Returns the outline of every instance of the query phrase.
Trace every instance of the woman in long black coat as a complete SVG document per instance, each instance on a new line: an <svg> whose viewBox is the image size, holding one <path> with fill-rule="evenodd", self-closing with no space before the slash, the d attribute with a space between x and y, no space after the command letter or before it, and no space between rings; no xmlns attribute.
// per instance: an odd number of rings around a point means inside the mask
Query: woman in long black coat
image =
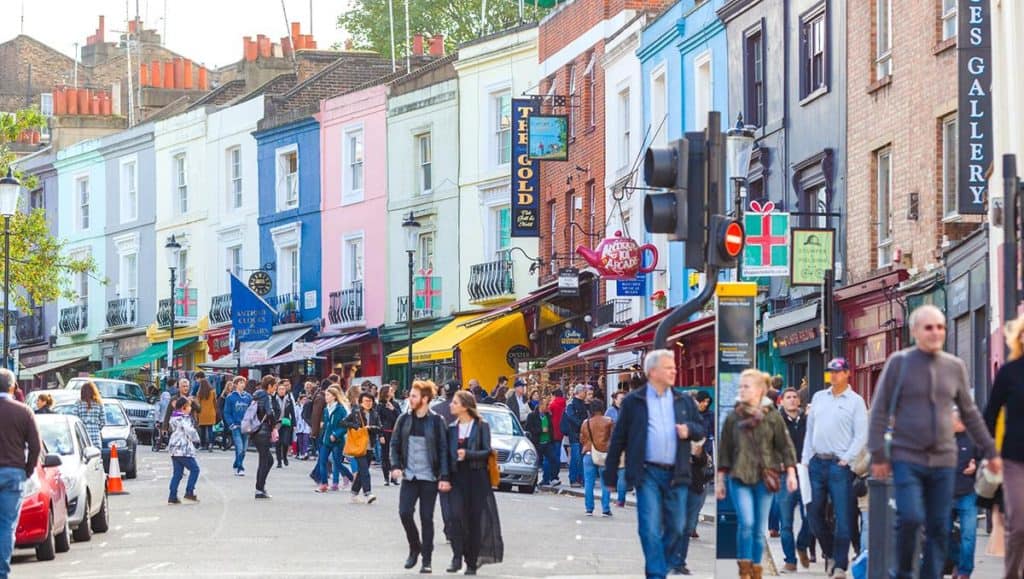
<svg viewBox="0 0 1024 579"><path fill-rule="evenodd" d="M455 419L449 428L449 448L452 471L451 503L453 514L453 560L447 571L451 573L457 572L465 561L467 575L475 575L479 565L502 562L503 556L503 544L498 514L488 471L488 460L491 454L491 436L489 424L478 413L475 396L465 391L455 392L451 405L452 414Z"/></svg>

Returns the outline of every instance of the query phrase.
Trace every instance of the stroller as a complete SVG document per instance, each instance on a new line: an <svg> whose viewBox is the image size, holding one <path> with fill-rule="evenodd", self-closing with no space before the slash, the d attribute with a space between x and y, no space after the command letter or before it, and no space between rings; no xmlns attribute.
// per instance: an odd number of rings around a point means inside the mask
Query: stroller
<svg viewBox="0 0 1024 579"><path fill-rule="evenodd" d="M163 428L163 418L166 414L167 409L170 403L170 393L165 391L161 395L156 408L156 419L154 429L154 434L152 437L152 448L153 452L158 452L167 446L169 442L169 432Z"/></svg>
<svg viewBox="0 0 1024 579"><path fill-rule="evenodd" d="M233 447L233 439L230 431L222 421L214 424L213 427L213 439L211 444L217 446L226 451Z"/></svg>

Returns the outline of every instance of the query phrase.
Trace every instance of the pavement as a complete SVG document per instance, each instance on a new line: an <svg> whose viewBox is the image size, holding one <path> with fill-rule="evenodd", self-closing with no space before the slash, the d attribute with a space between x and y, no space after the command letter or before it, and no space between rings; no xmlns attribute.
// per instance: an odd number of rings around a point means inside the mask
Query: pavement
<svg viewBox="0 0 1024 579"><path fill-rule="evenodd" d="M308 475L314 463L292 460L290 467L270 471L267 487L274 499L256 502L253 497L256 457L252 452L246 457L247 476L241 479L231 474L232 453L198 453L202 471L197 488L200 504L166 505L170 456L145 450L140 453L138 479L124 482L128 495L110 496L111 530L87 543L73 543L70 551L49 562L37 562L31 549L15 551L12 578L180 577L399 577L417 574L401 568L408 550L397 514L397 487L384 487L380 469L372 471L376 505L350 504L348 492L316 494ZM637 535L636 509L613 507L613 518L585 517L581 498L540 492L532 495L502 492L497 494L505 547L504 563L480 568L481 577L642 577L643 559ZM691 545L691 568L708 570L693 577L713 577L715 550L711 525L701 525L701 538ZM451 553L443 538L440 508L436 509L435 524L440 543L435 545L434 574L443 576Z"/></svg>

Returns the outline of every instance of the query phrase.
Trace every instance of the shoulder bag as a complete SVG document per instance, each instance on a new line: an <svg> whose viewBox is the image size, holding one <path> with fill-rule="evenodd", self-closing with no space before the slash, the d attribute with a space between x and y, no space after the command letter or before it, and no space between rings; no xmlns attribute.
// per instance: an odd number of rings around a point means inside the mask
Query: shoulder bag
<svg viewBox="0 0 1024 579"><path fill-rule="evenodd" d="M369 444L369 432L363 418L361 410L357 410L359 421L362 426L349 429L343 450L344 455L357 458L365 456L367 452Z"/></svg>
<svg viewBox="0 0 1024 579"><path fill-rule="evenodd" d="M903 354L897 354L897 360L900 364L900 368L897 374L897 381L893 391L888 409L887 420L887 427L884 436L884 453L887 462L891 462L891 453L892 435L894 427L896 406L902 389L906 363Z"/></svg>
<svg viewBox="0 0 1024 579"><path fill-rule="evenodd" d="M595 466L603 467L606 463L607 455L607 451L599 451L596 447L590 421L589 418L586 422L591 441L591 459Z"/></svg>

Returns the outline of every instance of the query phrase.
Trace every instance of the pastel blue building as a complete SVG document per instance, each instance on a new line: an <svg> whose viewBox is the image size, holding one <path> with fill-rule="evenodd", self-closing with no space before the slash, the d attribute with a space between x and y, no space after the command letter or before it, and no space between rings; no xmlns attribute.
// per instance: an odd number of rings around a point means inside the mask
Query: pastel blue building
<svg viewBox="0 0 1024 579"><path fill-rule="evenodd" d="M708 111L722 111L722 129L731 125L726 113L728 109L728 63L725 27L716 13L726 0L697 1L681 0L662 13L643 29L637 55L641 64L643 95L643 125L649 128L648 143L662 146L681 137L687 132L704 130ZM676 265L683 260L683 243L669 243L668 258L670 280L669 305L686 302L697 288L690 285L690 271Z"/></svg>

